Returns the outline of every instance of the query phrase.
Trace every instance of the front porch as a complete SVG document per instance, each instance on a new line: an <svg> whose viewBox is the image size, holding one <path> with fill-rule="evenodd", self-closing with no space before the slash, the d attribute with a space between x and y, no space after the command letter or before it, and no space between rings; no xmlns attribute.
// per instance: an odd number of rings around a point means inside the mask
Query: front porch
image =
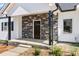
<svg viewBox="0 0 79 59"><path fill-rule="evenodd" d="M21 39L13 39L9 41L16 42L22 44L24 44L34 46L38 46L44 48L50 48L49 44L49 40L46 40L34 39L23 38ZM54 46L56 43L56 41L53 41Z"/></svg>
<svg viewBox="0 0 79 59"><path fill-rule="evenodd" d="M55 17L54 16L52 12L53 11L52 9L50 14L49 10L50 10L48 6L50 4L43 4L43 5L39 4L41 7L39 8L35 7L36 9L34 14L34 12L32 13L31 11L35 11L33 10L32 9L28 15L26 12L27 12L26 6L28 5L26 4L18 4L14 6L18 6L16 7L18 8L14 7L15 8L10 10L11 13L9 14L8 12L7 16L10 16L9 18L7 17L7 21L6 21L8 24L7 29L9 30L6 30L7 34L5 35L4 39L6 40L6 39L15 41L15 40L14 40L12 39L18 39L19 40L16 40L17 41L20 40L18 41L23 41L24 43L24 40L27 41L28 44L28 41L33 42L44 44L49 45L47 44L51 45L51 41L52 41L54 37L53 36L53 23L52 25L53 21L53 18L57 18ZM13 30L11 30L11 26L10 28L11 22L13 22L13 27L12 25ZM38 8L43 11L36 12L36 10L38 10ZM4 31L5 30L1 31L3 35L3 36L0 36L3 37L4 35L6 33L3 33ZM17 38L30 38L28 39L20 39ZM43 10L44 5L45 5L46 6L45 10ZM54 5L55 8L53 9L57 8L55 4ZM5 29L5 26L2 26L2 29L4 27ZM1 21L3 22L3 18ZM45 11L46 10L46 12L42 12ZM55 36L57 36L56 33ZM30 3L29 6L31 5ZM56 26L56 28L55 31L57 28ZM24 6L25 8L23 8ZM2 39L3 39L3 38L0 38ZM34 6L33 8L34 9ZM56 25L57 27L57 24ZM56 32L57 34L57 31ZM37 39L39 40L36 40Z"/></svg>

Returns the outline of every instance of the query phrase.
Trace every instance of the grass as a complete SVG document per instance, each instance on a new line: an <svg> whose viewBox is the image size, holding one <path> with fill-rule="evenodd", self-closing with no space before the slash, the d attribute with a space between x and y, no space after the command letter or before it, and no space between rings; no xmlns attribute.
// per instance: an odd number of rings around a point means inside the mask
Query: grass
<svg viewBox="0 0 79 59"><path fill-rule="evenodd" d="M0 40L0 44L7 44L8 40Z"/></svg>
<svg viewBox="0 0 79 59"><path fill-rule="evenodd" d="M0 40L0 42L5 42L9 40L7 40Z"/></svg>

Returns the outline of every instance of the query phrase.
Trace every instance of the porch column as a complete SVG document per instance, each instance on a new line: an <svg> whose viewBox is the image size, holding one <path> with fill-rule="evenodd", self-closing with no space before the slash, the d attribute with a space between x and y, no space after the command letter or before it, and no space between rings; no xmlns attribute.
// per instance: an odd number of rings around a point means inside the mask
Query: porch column
<svg viewBox="0 0 79 59"><path fill-rule="evenodd" d="M11 40L11 17L9 15L8 20L8 40Z"/></svg>
<svg viewBox="0 0 79 59"><path fill-rule="evenodd" d="M54 15L52 11L52 13L51 20L52 18L51 23L51 27L52 37L51 42L53 46L53 31L54 19L53 20Z"/></svg>
<svg viewBox="0 0 79 59"><path fill-rule="evenodd" d="M52 29L51 25L52 19L52 11L49 11L48 15L49 27L49 45L51 45L52 39Z"/></svg>

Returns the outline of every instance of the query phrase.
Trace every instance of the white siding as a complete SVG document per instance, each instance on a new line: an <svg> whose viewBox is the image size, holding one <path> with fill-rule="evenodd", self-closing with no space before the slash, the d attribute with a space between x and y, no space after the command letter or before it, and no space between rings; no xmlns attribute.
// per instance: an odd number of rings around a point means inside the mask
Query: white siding
<svg viewBox="0 0 79 59"><path fill-rule="evenodd" d="M12 36L12 39L21 38L22 38L22 17L20 16L16 16L18 17L13 17L12 19L14 22L14 30L11 36Z"/></svg>
<svg viewBox="0 0 79 59"><path fill-rule="evenodd" d="M14 29L15 30L11 31L11 37L12 39L21 38L22 36L22 19L19 15L18 17L13 17L12 16L11 21L14 21ZM8 39L8 31L4 31L4 29L2 32L1 28L2 30L2 26L1 23L4 22L8 22L8 19L6 18L4 19L0 19L0 39L1 39L5 40Z"/></svg>
<svg viewBox="0 0 79 59"><path fill-rule="evenodd" d="M8 32L7 31L3 31L1 30L2 28L1 23L4 22L8 22L8 19L6 18L4 19L0 19L0 39L3 39L4 40L8 38L8 34L7 36Z"/></svg>
<svg viewBox="0 0 79 59"><path fill-rule="evenodd" d="M58 22L58 41L72 42L79 42L79 11L78 10L76 11L63 12L59 13ZM72 33L64 33L63 30L63 20L65 19L72 19ZM78 37L77 41L76 39L75 41L75 37Z"/></svg>

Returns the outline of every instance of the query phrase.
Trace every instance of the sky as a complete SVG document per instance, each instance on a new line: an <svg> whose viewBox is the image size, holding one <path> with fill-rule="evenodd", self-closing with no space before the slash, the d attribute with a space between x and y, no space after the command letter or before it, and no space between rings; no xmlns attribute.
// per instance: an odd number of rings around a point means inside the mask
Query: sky
<svg viewBox="0 0 79 59"><path fill-rule="evenodd" d="M0 10L4 5L4 3L0 3Z"/></svg>

